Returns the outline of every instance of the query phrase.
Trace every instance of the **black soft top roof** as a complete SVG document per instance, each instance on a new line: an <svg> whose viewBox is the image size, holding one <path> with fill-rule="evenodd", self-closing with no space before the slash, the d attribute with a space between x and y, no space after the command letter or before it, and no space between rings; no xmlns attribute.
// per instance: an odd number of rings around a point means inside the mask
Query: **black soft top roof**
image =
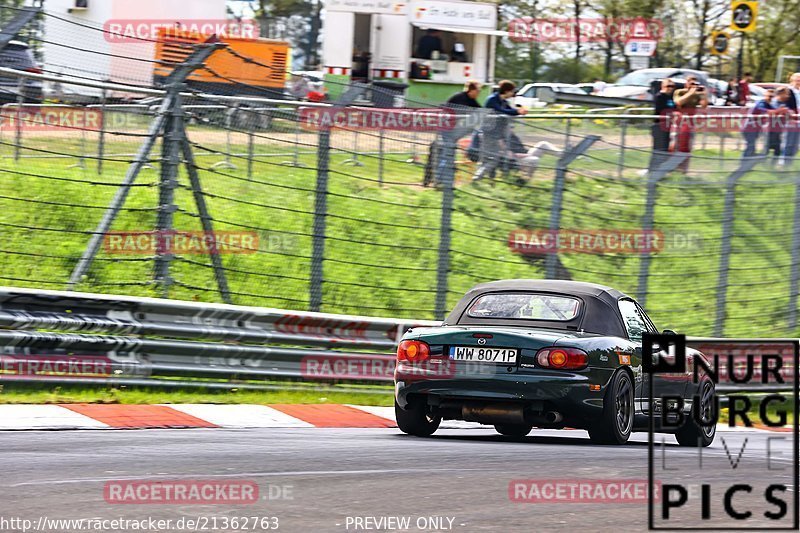
<svg viewBox="0 0 800 533"><path fill-rule="evenodd" d="M477 285L468 291L446 318L445 323L452 325L515 325L588 332L627 338L627 333L620 314L617 302L621 298L630 298L616 289L597 284L573 281L555 280L518 279L489 282ZM499 292L531 292L561 294L575 297L582 301L580 312L573 320L565 321L483 318L467 317L466 310L475 299L484 294Z"/></svg>

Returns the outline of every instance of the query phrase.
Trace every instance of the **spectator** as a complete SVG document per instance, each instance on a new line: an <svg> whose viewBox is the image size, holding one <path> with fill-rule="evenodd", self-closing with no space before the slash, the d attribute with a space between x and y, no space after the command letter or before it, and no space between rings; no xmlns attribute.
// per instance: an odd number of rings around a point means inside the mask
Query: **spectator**
<svg viewBox="0 0 800 533"><path fill-rule="evenodd" d="M676 86L676 84L674 80L668 78L661 81L661 90L656 96L654 102L654 113L660 117L654 121L652 128L652 144L653 154L650 166L651 169L657 168L666 158L666 154L669 152L672 120L672 115L676 109L676 105L673 96Z"/></svg>
<svg viewBox="0 0 800 533"><path fill-rule="evenodd" d="M790 77L789 82L789 86L790 93L785 105L791 112L793 116L789 122L785 145L783 152L783 164L790 165L798 150L798 144L800 144L800 130L798 130L798 123L796 115L800 106L800 72L795 72Z"/></svg>
<svg viewBox="0 0 800 533"><path fill-rule="evenodd" d="M483 155L480 167L474 177L474 182L488 175L492 179L503 160L504 154L508 151L507 140L509 136L509 117L525 115L527 111L523 108L515 109L508 103L508 99L514 96L516 87L514 83L508 80L504 80L499 83L497 91L488 97L484 105L490 112L482 126L482 144L481 151Z"/></svg>
<svg viewBox="0 0 800 533"><path fill-rule="evenodd" d="M743 106L747 105L750 94L749 84L752 82L752 75L750 72L746 72L743 76L741 80L739 80L737 94L738 105Z"/></svg>
<svg viewBox="0 0 800 533"><path fill-rule="evenodd" d="M596 79L592 86L592 90L591 94L596 95L598 95L602 93L605 89L607 85L603 80L598 78L599 79Z"/></svg>
<svg viewBox="0 0 800 533"><path fill-rule="evenodd" d="M438 162L436 176L436 184L451 183L452 185L455 172L455 156L457 141L468 133L474 128L468 117L463 116L481 107L477 100L482 87L478 81L471 80L465 83L463 91L455 94L448 99L445 106L461 117L456 122L456 126L451 130L443 131L439 139Z"/></svg>
<svg viewBox="0 0 800 533"><path fill-rule="evenodd" d="M415 57L421 59L432 59L433 52L441 53L443 50L443 46L441 38L441 33L439 30L429 29L423 37L419 41L416 52Z"/></svg>
<svg viewBox="0 0 800 533"><path fill-rule="evenodd" d="M304 75L292 74L290 81L290 94L297 100L302 100L306 98L309 92L310 88L308 81Z"/></svg>
<svg viewBox="0 0 800 533"><path fill-rule="evenodd" d="M778 105L789 100L789 88L782 87L776 92L771 89L767 90L763 99L757 102L749 114L744 124L743 133L746 143L746 147L742 157L752 157L756 155L756 146L759 137L766 124L768 134L767 138L766 153L772 150L777 158L780 154L781 122L779 118L790 113L788 107ZM773 104L773 97L777 96L777 102Z"/></svg>
<svg viewBox="0 0 800 533"><path fill-rule="evenodd" d="M732 78L727 84L725 92L725 106L733 106L738 105L738 82L737 78Z"/></svg>
<svg viewBox="0 0 800 533"><path fill-rule="evenodd" d="M708 99L706 90L698 81L697 76L689 75L686 80L686 84L684 88L676 90L674 94L674 100L677 110L680 111L682 118L679 123L674 151L690 153L692 148L692 144L694 133L694 129L691 117L696 114L698 109L705 109L708 105ZM680 168L683 172L687 172L689 161L688 157L681 163Z"/></svg>

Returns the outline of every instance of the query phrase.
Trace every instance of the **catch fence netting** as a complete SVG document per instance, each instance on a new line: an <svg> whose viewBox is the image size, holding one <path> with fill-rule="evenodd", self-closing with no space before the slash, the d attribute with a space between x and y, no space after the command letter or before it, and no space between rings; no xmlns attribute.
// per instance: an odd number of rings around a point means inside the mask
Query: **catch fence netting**
<svg viewBox="0 0 800 533"><path fill-rule="evenodd" d="M796 335L800 217L795 216L800 180L798 163L765 159L742 171L744 141L741 132L697 131L688 168L655 176L650 110L561 108L534 110L529 116L511 119L501 145L485 135L487 115L469 116L459 135L425 127L319 127L309 111L334 108L346 114L374 108L370 89L334 103L299 102L256 81L274 76L275 65L224 47L212 54L247 64L248 76L231 77L207 60L195 70L218 79L213 94L189 84L181 89L179 105L164 110L166 84L155 79L159 68L170 72L182 63L155 59L155 42L144 42L131 56L89 45L106 39L108 29L45 12L38 23L53 29L40 38L76 60L44 57L44 87L62 84L35 101L10 101L3 105L0 138L0 280L6 285L137 295L414 319L439 318L475 283L506 278L560 278L603 283L640 298L658 325L697 335ZM118 79L102 79L108 61L131 61L141 66ZM439 102L404 101L402 108L425 114L448 113ZM79 104L65 96L81 84L90 85L96 98ZM87 250L111 211L113 220L87 263ZM210 226L218 236L218 254L198 245ZM155 131L151 128L167 115L186 127ZM37 74L3 72L1 77L31 84ZM474 147L474 130L484 131L482 148ZM84 36L85 47L74 46L76 33ZM197 43L184 43L187 55L198 48ZM559 234L563 239L553 248L546 244ZM520 144L516 158L508 147ZM452 146L452 163L444 154Z"/></svg>

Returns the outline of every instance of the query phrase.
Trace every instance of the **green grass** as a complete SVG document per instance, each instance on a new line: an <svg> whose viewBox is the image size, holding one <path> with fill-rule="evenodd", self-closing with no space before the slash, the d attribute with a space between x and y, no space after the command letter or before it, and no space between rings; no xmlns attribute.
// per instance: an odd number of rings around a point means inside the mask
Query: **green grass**
<svg viewBox="0 0 800 533"><path fill-rule="evenodd" d="M409 141L387 133L384 162L368 155L359 156L363 166L346 165L349 153L334 149L330 165L322 311L424 319L433 318L441 191L421 188L422 167L406 163ZM317 153L300 154L297 159L307 167L290 166L293 136L263 131L256 140L256 151L283 155L259 158L249 179L245 159L231 158L237 169L199 172L217 230L256 231L262 241L259 254L223 256L234 303L306 310L308 302ZM98 176L91 160L87 169L69 168L70 160L36 158L13 162L8 144L0 149L0 240L1 281L8 285L62 289L127 167L124 163L106 162L103 176ZM690 233L700 238L700 248L666 250L652 257L646 306L658 325L694 335L711 335L715 318L725 177L736 167L737 152L729 138L721 161L713 138L705 149L696 150L690 177L675 173L660 183L654 228L669 235ZM726 336L762 336L797 335L786 324L794 190L790 177L760 166L738 185L725 324ZM451 306L473 284L491 279L544 277L544 259L522 256L508 249L508 235L515 228L546 228L549 221L555 158L547 155L533 181L521 185L512 178L470 185L467 173L459 172L453 216L447 305ZM576 229L640 228L646 189L637 171L647 165L647 151L626 149L622 174L617 176L618 147L602 142L570 167L560 227ZM165 294L153 282L151 257L102 253L77 290L155 296ZM561 254L562 276L608 284L637 296L641 257L633 254ZM176 282L167 293L170 298L219 302L214 275L206 256L182 256L171 265ZM144 170L122 213L112 228L116 231L140 231L154 228L158 198L158 170ZM201 229L185 174L181 173L174 227L184 230ZM599 133L611 142L619 142L619 129L604 121L573 121L573 134ZM77 140L26 139L26 147L78 154ZM213 150L226 150L225 139L201 127L191 133L193 140ZM556 120L539 122L528 134L532 142L540 138L564 139L546 130L564 126ZM625 142L647 145L647 130L630 127ZM127 143L111 141L107 153L135 152L135 139ZM361 150L378 150L374 133L360 135ZM219 154L207 157L198 149L198 163L206 168L222 159ZM243 136L233 136L232 150L246 153ZM334 148L352 145L334 136ZM313 144L317 139L306 133L301 142ZM425 138L416 149L424 161Z"/></svg>
<svg viewBox="0 0 800 533"><path fill-rule="evenodd" d="M0 387L0 404L57 404L80 403L134 404L187 403L234 404L278 404L282 403L301 404L343 404L389 406L393 405L393 397L390 389L376 389L372 392L361 393L339 392L334 390L282 391L256 391L248 390L214 391L196 389L120 388L94 388L79 386L48 387L44 386L22 386L5 384Z"/></svg>
<svg viewBox="0 0 800 533"><path fill-rule="evenodd" d="M768 420L774 423L779 422L781 417L780 413L786 412L786 425L793 425L795 415L791 392L785 392L783 395L786 401L782 403L774 401L767 407L767 416ZM747 395L751 401L751 408L746 412L751 423L757 426L763 426L767 424L761 419L760 406L762 395L759 394L755 395ZM730 416L730 412L729 408L724 407L720 409L719 423L728 423ZM737 417L736 422L737 426L742 426L743 422L741 417ZM737 405L743 405L741 402Z"/></svg>

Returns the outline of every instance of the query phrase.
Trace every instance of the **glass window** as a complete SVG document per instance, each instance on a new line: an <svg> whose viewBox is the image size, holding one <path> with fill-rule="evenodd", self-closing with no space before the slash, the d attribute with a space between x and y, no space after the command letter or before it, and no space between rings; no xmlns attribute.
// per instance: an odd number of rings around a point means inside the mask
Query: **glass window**
<svg viewBox="0 0 800 533"><path fill-rule="evenodd" d="M647 320L641 310L635 302L631 300L622 299L618 303L621 315L625 324L629 339L636 341L641 341L643 332L648 331Z"/></svg>
<svg viewBox="0 0 800 533"><path fill-rule="evenodd" d="M573 320L578 314L580 307L580 300L570 296L560 295L529 293L493 293L480 296L468 309L468 316L475 318L514 319L565 321Z"/></svg>
<svg viewBox="0 0 800 533"><path fill-rule="evenodd" d="M649 86L652 81L665 77L663 72L658 71L654 72L650 71L651 72L634 71L624 76L617 80L616 85Z"/></svg>

